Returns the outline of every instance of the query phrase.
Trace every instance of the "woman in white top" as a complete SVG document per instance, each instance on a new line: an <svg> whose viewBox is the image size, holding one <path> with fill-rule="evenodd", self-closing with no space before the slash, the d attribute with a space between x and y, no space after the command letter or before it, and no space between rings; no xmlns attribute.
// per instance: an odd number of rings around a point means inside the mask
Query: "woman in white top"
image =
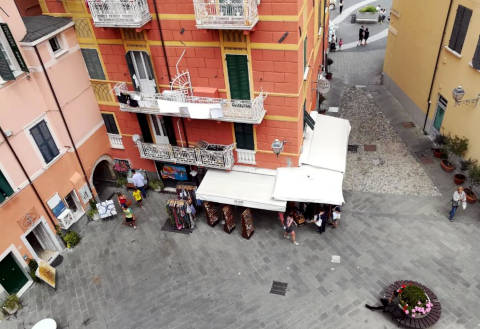
<svg viewBox="0 0 480 329"><path fill-rule="evenodd" d="M452 223L454 220L454 216L457 209L462 203L465 203L465 207L466 205L466 195L464 191L463 187L459 186L455 192L453 193L452 202L452 207L449 215L449 219Z"/></svg>

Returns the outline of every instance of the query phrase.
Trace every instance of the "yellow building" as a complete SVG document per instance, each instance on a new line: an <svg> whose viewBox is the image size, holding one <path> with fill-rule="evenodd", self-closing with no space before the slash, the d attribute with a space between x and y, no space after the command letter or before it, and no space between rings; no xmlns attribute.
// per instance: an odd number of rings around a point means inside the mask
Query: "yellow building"
<svg viewBox="0 0 480 329"><path fill-rule="evenodd" d="M435 0L411 1L393 0L390 26L384 66L384 84L402 103L417 125L424 128L425 133L433 136L439 133L468 137L470 143L467 156L480 160L480 136L479 132L480 111L480 0ZM453 90L459 86L463 87L456 92L457 101L461 99L461 89L465 94L459 103L455 100Z"/></svg>

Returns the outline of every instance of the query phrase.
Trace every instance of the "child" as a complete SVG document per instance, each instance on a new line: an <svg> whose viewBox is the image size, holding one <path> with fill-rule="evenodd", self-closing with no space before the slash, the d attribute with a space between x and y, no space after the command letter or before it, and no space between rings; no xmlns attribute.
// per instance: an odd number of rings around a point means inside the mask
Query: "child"
<svg viewBox="0 0 480 329"><path fill-rule="evenodd" d="M343 44L343 40L341 37L338 44L339 44L339 50L341 50Z"/></svg>
<svg viewBox="0 0 480 329"><path fill-rule="evenodd" d="M136 220L132 210L127 206L125 205L123 208L122 207L125 218L125 224L130 226L136 229Z"/></svg>
<svg viewBox="0 0 480 329"><path fill-rule="evenodd" d="M137 203L138 207L142 208L142 194L140 190L140 188L139 190L138 188L134 190L132 194Z"/></svg>
<svg viewBox="0 0 480 329"><path fill-rule="evenodd" d="M332 224L333 228L336 228L338 226L339 220L341 217L341 210L339 206L337 206L333 209L332 216Z"/></svg>
<svg viewBox="0 0 480 329"><path fill-rule="evenodd" d="M121 192L117 192L117 198L120 205L123 210L123 207L127 206L127 200L126 196L122 193Z"/></svg>

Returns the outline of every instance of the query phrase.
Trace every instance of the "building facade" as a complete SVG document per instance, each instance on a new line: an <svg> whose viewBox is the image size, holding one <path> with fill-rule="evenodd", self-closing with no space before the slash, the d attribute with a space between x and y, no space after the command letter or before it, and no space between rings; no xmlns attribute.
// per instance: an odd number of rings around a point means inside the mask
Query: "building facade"
<svg viewBox="0 0 480 329"><path fill-rule="evenodd" d="M427 134L434 135L441 133L467 137L470 141L467 157L480 158L480 147L476 125L480 119L479 105L480 85L480 0L457 0L423 1L419 3L407 3L403 1L395 0L392 5L391 22L387 45L384 68L384 81L386 85L412 115L417 125L423 127ZM453 95L453 90L459 86L465 93L462 103L457 103Z"/></svg>
<svg viewBox="0 0 480 329"><path fill-rule="evenodd" d="M72 17L90 77L107 129L111 144L110 154L118 162L159 174L166 184L188 178L192 169L211 168L229 170L237 164L271 169L297 165L303 140L304 114L318 107L316 87L317 76L322 69L324 46L326 42L324 31L328 29L328 2L323 0L240 0L231 2L198 0L138 0L130 1L108 0L77 0L59 1L39 0L43 14L58 17ZM272 143L275 139L285 141L283 152L277 157L272 150Z"/></svg>
<svg viewBox="0 0 480 329"><path fill-rule="evenodd" d="M96 194L93 182L95 167L103 160L113 162L107 155L110 147L104 126L77 40L71 19L46 16L20 16L39 13L23 7L18 8L13 0L3 1L0 16L0 93L2 100L0 113L0 295L16 293L21 295L31 283L27 263L28 259L51 262L63 248L63 244L55 233L55 224L67 229L85 213L89 199Z"/></svg>

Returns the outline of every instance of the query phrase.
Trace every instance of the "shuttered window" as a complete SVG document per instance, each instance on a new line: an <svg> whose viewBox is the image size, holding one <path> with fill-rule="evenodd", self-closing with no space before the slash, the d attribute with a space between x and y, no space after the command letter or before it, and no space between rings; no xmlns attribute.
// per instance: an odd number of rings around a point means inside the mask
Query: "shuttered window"
<svg viewBox="0 0 480 329"><path fill-rule="evenodd" d="M468 29L469 24L472 14L472 10L460 5L458 5L456 16L449 43L449 48L460 54L462 50L464 42Z"/></svg>
<svg viewBox="0 0 480 329"><path fill-rule="evenodd" d="M304 41L303 53L304 67L304 71L305 71L308 65L307 53L308 49L308 40L306 35Z"/></svg>
<svg viewBox="0 0 480 329"><path fill-rule="evenodd" d="M6 81L14 80L15 78L14 72L22 70L23 71L28 72L28 69L18 48L11 32L7 24L3 23L0 23L0 78Z"/></svg>
<svg viewBox="0 0 480 329"><path fill-rule="evenodd" d="M7 197L13 194L14 192L7 180L1 171L0 172L0 203L4 201Z"/></svg>
<svg viewBox="0 0 480 329"><path fill-rule="evenodd" d="M51 134L45 121L42 121L29 130L46 163L50 162L60 153Z"/></svg>
<svg viewBox="0 0 480 329"><path fill-rule="evenodd" d="M91 79L105 80L105 75L96 49L82 48L81 50L88 72Z"/></svg>
<svg viewBox="0 0 480 329"><path fill-rule="evenodd" d="M109 113L102 113L102 117L105 123L106 129L108 133L113 134L119 134L119 131L117 126L116 123L114 115Z"/></svg>
<svg viewBox="0 0 480 329"><path fill-rule="evenodd" d="M248 61L246 55L226 55L227 67L230 89L231 99L248 100L250 99L250 87L248 71Z"/></svg>
<svg viewBox="0 0 480 329"><path fill-rule="evenodd" d="M236 148L241 149L250 150L254 150L254 142L253 129L253 125L249 124L241 123L236 123L234 124L235 132L236 144Z"/></svg>
<svg viewBox="0 0 480 329"><path fill-rule="evenodd" d="M477 43L477 45L472 61L472 65L475 69L480 70L480 36L479 39Z"/></svg>

